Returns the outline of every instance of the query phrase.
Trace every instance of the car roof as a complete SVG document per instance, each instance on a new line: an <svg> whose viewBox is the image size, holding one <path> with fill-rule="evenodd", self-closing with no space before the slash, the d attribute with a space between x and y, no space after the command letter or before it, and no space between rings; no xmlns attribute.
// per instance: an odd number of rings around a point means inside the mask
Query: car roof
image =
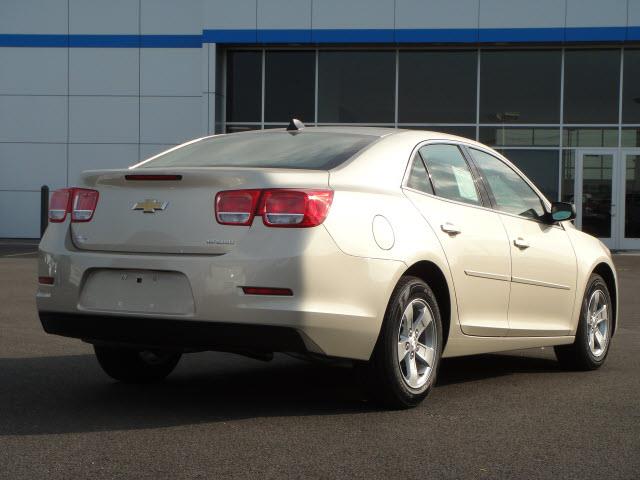
<svg viewBox="0 0 640 480"><path fill-rule="evenodd" d="M449 134L443 132L415 129L408 129L388 127L340 125L334 126L308 126L298 132L301 133L325 133L348 134L367 135L381 138L394 135L405 134L421 137L422 140L444 139L458 141L463 141L469 143L477 143L475 140ZM282 132L287 130L284 128L273 128L275 129L254 130L243 132L237 132L245 135L262 135L277 132Z"/></svg>

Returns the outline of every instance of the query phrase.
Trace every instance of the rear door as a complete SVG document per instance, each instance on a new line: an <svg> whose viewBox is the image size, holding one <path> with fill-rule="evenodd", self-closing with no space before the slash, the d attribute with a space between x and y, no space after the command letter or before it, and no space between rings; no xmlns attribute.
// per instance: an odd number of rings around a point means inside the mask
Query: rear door
<svg viewBox="0 0 640 480"><path fill-rule="evenodd" d="M575 253L568 237L561 225L550 225L544 221L545 211L543 202L536 192L515 170L498 158L482 150L469 147L469 151L479 169L509 237L512 268L512 280L509 305L509 336L557 336L570 334L575 293L577 269Z"/></svg>
<svg viewBox="0 0 640 480"><path fill-rule="evenodd" d="M461 327L465 334L483 336L502 336L508 334L508 322L507 313L509 297L510 264L508 240L498 214L484 207L483 191L477 184L471 169L458 145L441 143L424 145L413 160L412 169L406 183L405 193L417 207L436 233L447 257L453 278Z"/></svg>

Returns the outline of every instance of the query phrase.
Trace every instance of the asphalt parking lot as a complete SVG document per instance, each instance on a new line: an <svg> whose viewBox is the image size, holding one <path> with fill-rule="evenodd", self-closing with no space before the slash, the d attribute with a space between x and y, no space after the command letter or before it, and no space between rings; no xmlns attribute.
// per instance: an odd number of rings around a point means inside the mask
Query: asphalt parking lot
<svg viewBox="0 0 640 480"><path fill-rule="evenodd" d="M570 372L559 369L551 348L444 360L436 388L424 404L410 411L385 411L364 399L349 369L315 366L281 355L269 364L229 354L205 353L185 356L175 372L162 385L128 386L113 382L101 372L89 346L74 340L44 334L38 321L34 301L36 261L26 246L0 248L0 479L108 478L510 478L640 478L640 256L617 256L621 294L621 321L606 365L596 372Z"/></svg>

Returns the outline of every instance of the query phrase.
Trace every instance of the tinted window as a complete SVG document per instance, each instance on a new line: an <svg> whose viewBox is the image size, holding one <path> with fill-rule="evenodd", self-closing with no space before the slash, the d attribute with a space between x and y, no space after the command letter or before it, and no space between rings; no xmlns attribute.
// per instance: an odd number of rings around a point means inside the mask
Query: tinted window
<svg viewBox="0 0 640 480"><path fill-rule="evenodd" d="M618 147L618 127L598 128L591 128L573 127L563 129L563 146L580 147Z"/></svg>
<svg viewBox="0 0 640 480"><path fill-rule="evenodd" d="M513 127L480 127L479 132L479 141L492 147L497 146L559 146L560 142L560 131L558 127L553 128Z"/></svg>
<svg viewBox="0 0 640 480"><path fill-rule="evenodd" d="M395 53L390 51L385 52L343 51L323 51L319 53L318 121L323 122L366 123L394 123L395 67Z"/></svg>
<svg viewBox="0 0 640 480"><path fill-rule="evenodd" d="M470 169L458 147L452 145L439 144L435 145L428 145L420 149L420 153L428 168L436 195L452 200L479 205L480 201Z"/></svg>
<svg viewBox="0 0 640 480"><path fill-rule="evenodd" d="M370 135L302 132L294 135L281 131L214 136L198 141L167 153L144 164L139 168L172 167L218 167L222 166L315 169L331 169L342 163L378 138Z"/></svg>
<svg viewBox="0 0 640 480"><path fill-rule="evenodd" d="M587 51L566 51L565 56L564 116L564 123L618 123L618 104L620 61L620 50L589 50Z"/></svg>
<svg viewBox="0 0 640 480"><path fill-rule="evenodd" d="M427 193L434 194L433 189L423 162L419 153L414 156L411 168L409 178L407 182L408 187Z"/></svg>
<svg viewBox="0 0 640 480"><path fill-rule="evenodd" d="M255 51L232 51L228 54L227 73L227 100L226 109L227 121L254 122L261 122L261 86L262 80L261 75L262 53Z"/></svg>
<svg viewBox="0 0 640 480"><path fill-rule="evenodd" d="M640 50L624 50L624 67L623 90L623 102L622 115L623 123L640 123Z"/></svg>
<svg viewBox="0 0 640 480"><path fill-rule="evenodd" d="M315 52L307 51L292 52L288 51L270 51L265 54L265 122L279 122L288 121L293 117L309 123L314 122L315 56Z"/></svg>
<svg viewBox="0 0 640 480"><path fill-rule="evenodd" d="M482 51L481 59L480 123L558 123L560 115L561 52L557 51Z"/></svg>
<svg viewBox="0 0 640 480"><path fill-rule="evenodd" d="M559 154L558 150L504 150L500 151L525 174L545 195L549 199L553 201L558 200L559 164Z"/></svg>
<svg viewBox="0 0 640 480"><path fill-rule="evenodd" d="M476 108L477 52L465 51L421 52L405 51L399 53L399 79L398 118L400 123L475 123Z"/></svg>
<svg viewBox="0 0 640 480"><path fill-rule="evenodd" d="M473 157L481 169L484 178L491 189L498 209L505 212L530 218L539 218L545 213L541 200L529 185L513 170L499 159L480 150L470 149Z"/></svg>

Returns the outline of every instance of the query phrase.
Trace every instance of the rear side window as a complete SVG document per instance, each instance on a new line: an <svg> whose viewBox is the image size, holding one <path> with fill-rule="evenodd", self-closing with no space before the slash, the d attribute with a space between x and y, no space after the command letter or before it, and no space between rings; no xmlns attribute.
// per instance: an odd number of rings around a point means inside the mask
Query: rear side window
<svg viewBox="0 0 640 480"><path fill-rule="evenodd" d="M439 144L423 146L419 151L423 158L430 173L435 195L452 200L477 205L481 203L472 174L467 163L458 147L454 145Z"/></svg>
<svg viewBox="0 0 640 480"><path fill-rule="evenodd" d="M541 200L532 188L512 169L498 158L479 150L469 149L475 161L482 172L485 181L489 184L495 200L497 209L512 214L537 219L544 215L544 208Z"/></svg>
<svg viewBox="0 0 640 480"><path fill-rule="evenodd" d="M419 153L416 153L413 160L409 176L407 183L407 187L423 192L433 194L434 192L426 169L422 159Z"/></svg>
<svg viewBox="0 0 640 480"><path fill-rule="evenodd" d="M198 141L164 154L143 164L139 168L176 167L252 167L327 170L338 166L380 137L371 135L324 132L301 132L294 134L281 131L215 136Z"/></svg>

